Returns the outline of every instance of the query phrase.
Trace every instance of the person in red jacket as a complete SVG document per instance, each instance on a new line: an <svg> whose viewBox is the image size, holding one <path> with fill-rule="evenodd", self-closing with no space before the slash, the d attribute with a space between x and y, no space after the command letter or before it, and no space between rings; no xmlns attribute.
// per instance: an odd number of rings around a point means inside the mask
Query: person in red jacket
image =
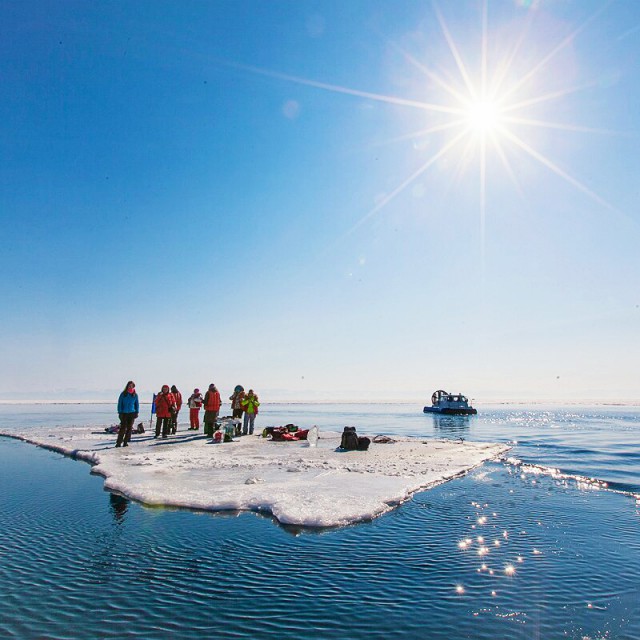
<svg viewBox="0 0 640 640"><path fill-rule="evenodd" d="M203 398L198 388L195 388L193 394L189 397L188 402L190 413L190 430L198 430L200 425L199 420L199 411L202 406L203 402Z"/></svg>
<svg viewBox="0 0 640 640"><path fill-rule="evenodd" d="M176 405L176 411L173 417L172 422L172 432L174 435L177 431L178 421L178 415L180 410L183 403L182 395L174 384L171 388L171 392L174 397Z"/></svg>
<svg viewBox="0 0 640 640"><path fill-rule="evenodd" d="M157 395L155 400L156 406L156 415L157 417L155 439L159 437L162 429L162 437L167 438L171 428L173 414L176 410L176 404L175 399L168 385L163 385L161 392Z"/></svg>
<svg viewBox="0 0 640 640"><path fill-rule="evenodd" d="M212 382L209 386L204 398L204 407L205 411L204 418L204 433L210 437L213 437L213 433L216 427L216 423L221 405L221 398L216 386Z"/></svg>

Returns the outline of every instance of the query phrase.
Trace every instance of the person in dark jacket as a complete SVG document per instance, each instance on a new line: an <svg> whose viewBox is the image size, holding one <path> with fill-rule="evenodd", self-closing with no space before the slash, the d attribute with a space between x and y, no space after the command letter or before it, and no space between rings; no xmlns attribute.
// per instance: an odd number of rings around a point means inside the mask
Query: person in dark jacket
<svg viewBox="0 0 640 640"><path fill-rule="evenodd" d="M130 440L133 425L139 414L139 399L135 389L135 383L132 381L128 381L118 400L118 413L120 421L120 426L115 446L118 447L122 446L127 447Z"/></svg>
<svg viewBox="0 0 640 640"><path fill-rule="evenodd" d="M156 427L155 438L159 438L161 431L163 438L167 438L171 430L172 420L172 416L176 409L175 399L168 385L163 385L161 391L156 397L156 414L157 418Z"/></svg>
<svg viewBox="0 0 640 640"><path fill-rule="evenodd" d="M175 413L172 418L172 432L174 435L177 431L178 421L178 415L180 410L183 403L182 395L179 391L175 385L172 385L171 390L175 400L176 405L176 409Z"/></svg>
<svg viewBox="0 0 640 640"><path fill-rule="evenodd" d="M242 401L244 400L245 396L244 388L240 385L237 385L234 390L234 393L230 396L229 400L231 401L232 417L236 419L241 419L243 414Z"/></svg>

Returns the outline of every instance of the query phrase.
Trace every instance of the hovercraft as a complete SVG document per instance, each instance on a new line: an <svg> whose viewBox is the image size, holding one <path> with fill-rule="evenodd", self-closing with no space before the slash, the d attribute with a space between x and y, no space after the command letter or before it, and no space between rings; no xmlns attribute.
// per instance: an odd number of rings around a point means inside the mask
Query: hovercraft
<svg viewBox="0 0 640 640"><path fill-rule="evenodd" d="M436 390L431 397L432 402L432 406L424 406L423 413L435 413L447 415L473 415L477 414L477 410L469 405L468 399L463 394L451 394L443 390Z"/></svg>

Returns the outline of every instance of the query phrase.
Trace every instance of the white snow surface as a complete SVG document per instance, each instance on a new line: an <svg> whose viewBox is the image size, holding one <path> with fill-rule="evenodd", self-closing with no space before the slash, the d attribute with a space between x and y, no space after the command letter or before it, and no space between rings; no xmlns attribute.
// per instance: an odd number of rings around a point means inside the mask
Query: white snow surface
<svg viewBox="0 0 640 640"><path fill-rule="evenodd" d="M463 474L486 461L501 456L510 448L502 444L413 438L392 436L395 442L388 444L371 443L368 451L338 451L341 433L320 431L316 447L310 447L306 441L273 442L258 435L244 436L228 443L214 444L200 432L181 431L165 440L153 438L153 433L134 434L128 448L114 448L116 435L106 433L95 426L69 426L4 430L0 435L14 437L92 463L92 472L105 477L105 488L147 505L186 508L211 511L244 510L271 513L280 523L310 527L342 526L376 517L408 499L414 492L430 488Z"/></svg>

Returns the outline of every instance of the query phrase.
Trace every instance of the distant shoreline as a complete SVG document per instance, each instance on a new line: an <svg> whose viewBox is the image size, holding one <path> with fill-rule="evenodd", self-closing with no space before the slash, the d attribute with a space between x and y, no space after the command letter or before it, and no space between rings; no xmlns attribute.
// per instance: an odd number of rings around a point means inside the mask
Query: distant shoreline
<svg viewBox="0 0 640 640"><path fill-rule="evenodd" d="M633 407L640 406L640 400L618 400L604 401L574 400L495 400L479 401L474 399L473 404L479 406L537 406L541 405L552 406L591 406L614 407ZM355 401L327 400L323 401L313 400L305 401L301 400L291 401L271 401L263 403L265 407L276 405L290 405L294 406L305 405L351 405L355 406L370 405L378 406L383 405L412 405L422 406L428 401L424 400ZM71 406L94 405L100 405L109 406L117 403L114 401L55 401L51 400L33 401L16 401L0 400L0 406L44 406L67 405ZM152 402L148 401L140 401L141 405L151 406Z"/></svg>

